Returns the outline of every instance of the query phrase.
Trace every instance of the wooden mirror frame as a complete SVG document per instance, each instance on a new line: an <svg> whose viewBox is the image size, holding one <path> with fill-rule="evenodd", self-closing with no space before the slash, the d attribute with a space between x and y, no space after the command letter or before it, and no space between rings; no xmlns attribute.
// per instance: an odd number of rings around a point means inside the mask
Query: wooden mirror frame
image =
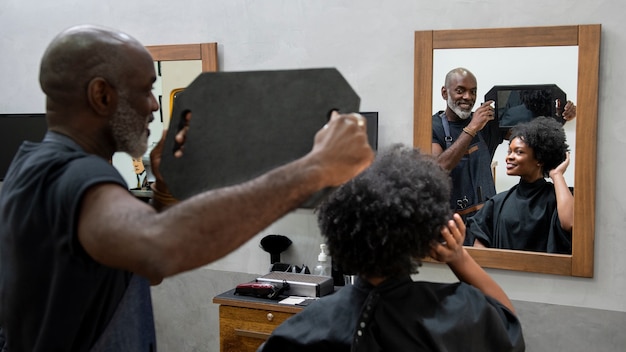
<svg viewBox="0 0 626 352"><path fill-rule="evenodd" d="M598 91L599 62L601 24L588 25L453 30L415 31L414 94L414 146L430 152L432 141L433 58L435 49L492 48L550 46L578 46L577 116L576 137L574 210L575 224L572 234L572 255L565 255L511 250L467 248L472 257L483 267L581 277L593 277L594 264L595 208Z"/></svg>
<svg viewBox="0 0 626 352"><path fill-rule="evenodd" d="M188 44L160 45L148 46L145 48L149 51L155 62L170 61L186 61L197 60L201 61L201 70L198 74L202 72L218 72L218 58L217 43L212 42L210 43ZM171 94L167 94L166 97L170 99L170 110L167 116L171 115ZM164 108L161 104L160 109ZM161 111L162 117L164 113ZM168 124L169 122L169 118L167 118Z"/></svg>
<svg viewBox="0 0 626 352"><path fill-rule="evenodd" d="M146 48L151 54L154 61L170 61L193 60L201 60L202 72L214 72L218 70L218 66L217 43L201 43L199 44L190 44L164 45L146 46Z"/></svg>

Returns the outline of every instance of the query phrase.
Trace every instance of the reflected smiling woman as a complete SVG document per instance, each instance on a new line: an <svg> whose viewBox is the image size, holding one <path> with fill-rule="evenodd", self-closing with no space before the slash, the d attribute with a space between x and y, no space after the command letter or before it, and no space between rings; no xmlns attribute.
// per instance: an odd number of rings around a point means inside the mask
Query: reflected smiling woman
<svg viewBox="0 0 626 352"><path fill-rule="evenodd" d="M506 171L508 176L520 176L520 182L507 191L500 193L488 200L475 216L468 219L467 234L474 242L474 247L485 247L567 254L571 254L571 244L574 213L574 199L572 191L567 185L564 176L570 160L565 134L561 124L552 118L538 117L529 122L517 125L512 129L506 161ZM545 181L545 177L550 177L552 182Z"/></svg>

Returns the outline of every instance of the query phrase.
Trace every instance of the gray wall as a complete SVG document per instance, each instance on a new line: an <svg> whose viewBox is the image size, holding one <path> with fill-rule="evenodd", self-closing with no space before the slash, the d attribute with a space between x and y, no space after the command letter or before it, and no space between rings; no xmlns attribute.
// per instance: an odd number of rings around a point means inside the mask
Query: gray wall
<svg viewBox="0 0 626 352"><path fill-rule="evenodd" d="M218 311L219 306L211 303L213 297L232 288L238 283L254 280L258 275L201 268L169 279L153 289L153 299L159 351L219 351ZM626 336L623 332L626 321L626 313L606 310L512 300L522 325L528 352L606 352L623 351L626 344Z"/></svg>
<svg viewBox="0 0 626 352"><path fill-rule="evenodd" d="M380 146L398 142L412 143L413 85L413 30L586 24L601 23L602 29L599 105L597 203L594 279L586 279L494 270L489 271L516 302L525 306L520 313L528 335L533 337L530 351L554 350L554 340L568 341L572 346L566 350L587 350L589 341L597 343L595 350L620 350L624 340L604 337L616 335L617 327L624 325L626 308L626 245L621 235L625 227L624 210L626 203L622 178L626 168L622 151L626 149L626 120L620 115L623 105L622 88L626 72L616 66L626 55L626 34L622 31L624 3L618 0L594 1L570 0L509 2L494 0L473 1L453 0L443 2L398 0L326 1L269 0L263 1L220 1L194 0L182 1L112 0L104 2L60 0L53 2L25 0L3 0L0 6L0 112L43 112L44 99L37 82L38 62L47 44L56 33L69 26L81 23L98 23L126 30L147 45L218 41L221 69L225 71L322 67L337 67L361 96L362 110L380 111ZM314 263L320 239L312 213L299 210L274 224L231 255L206 267L168 280L154 290L161 350L206 350L216 342L204 339L204 333L218 328L203 316L216 314L208 302L217 291L228 289L246 275L266 272L270 256L258 248L259 238L271 232L289 236L296 244L285 255L285 261ZM442 265L426 265L418 276L421 280L454 281L453 275ZM185 348L174 348L174 334L187 343Z"/></svg>

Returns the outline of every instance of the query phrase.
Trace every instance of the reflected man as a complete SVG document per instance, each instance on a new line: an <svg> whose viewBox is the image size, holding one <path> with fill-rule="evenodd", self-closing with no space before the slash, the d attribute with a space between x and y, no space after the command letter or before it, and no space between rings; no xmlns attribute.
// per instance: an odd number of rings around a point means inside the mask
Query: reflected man
<svg viewBox="0 0 626 352"><path fill-rule="evenodd" d="M452 70L445 76L445 84L441 89L442 97L447 102L445 111L440 111L433 115L432 124L432 154L437 157L439 164L450 173L453 185L450 203L451 208L465 218L474 214L485 200L496 194L494 181L491 171L491 161L497 147L504 139L504 132L499 129L498 122L494 118L494 109L491 105L494 101L487 101L472 113L476 101L477 81L473 73L466 69L460 67ZM470 244L470 240L466 238L466 244Z"/></svg>

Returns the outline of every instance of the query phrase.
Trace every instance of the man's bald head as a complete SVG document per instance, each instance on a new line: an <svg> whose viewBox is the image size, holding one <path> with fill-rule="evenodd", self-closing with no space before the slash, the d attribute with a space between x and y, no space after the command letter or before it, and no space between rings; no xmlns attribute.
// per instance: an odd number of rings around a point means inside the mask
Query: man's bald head
<svg viewBox="0 0 626 352"><path fill-rule="evenodd" d="M465 68L461 67L458 67L451 70L446 74L445 81L445 88L450 89L452 85L457 78L463 78L467 77L473 79L475 83L476 82L476 78L472 72Z"/></svg>
<svg viewBox="0 0 626 352"><path fill-rule="evenodd" d="M96 77L102 77L114 86L121 84L120 80L133 65L130 59L132 53L143 52L149 57L148 52L137 40L126 34L109 28L87 25L82 25L67 29L55 37L46 50L41 61L39 80L42 89L48 97L49 101L62 104L75 103L84 97L89 82Z"/></svg>

